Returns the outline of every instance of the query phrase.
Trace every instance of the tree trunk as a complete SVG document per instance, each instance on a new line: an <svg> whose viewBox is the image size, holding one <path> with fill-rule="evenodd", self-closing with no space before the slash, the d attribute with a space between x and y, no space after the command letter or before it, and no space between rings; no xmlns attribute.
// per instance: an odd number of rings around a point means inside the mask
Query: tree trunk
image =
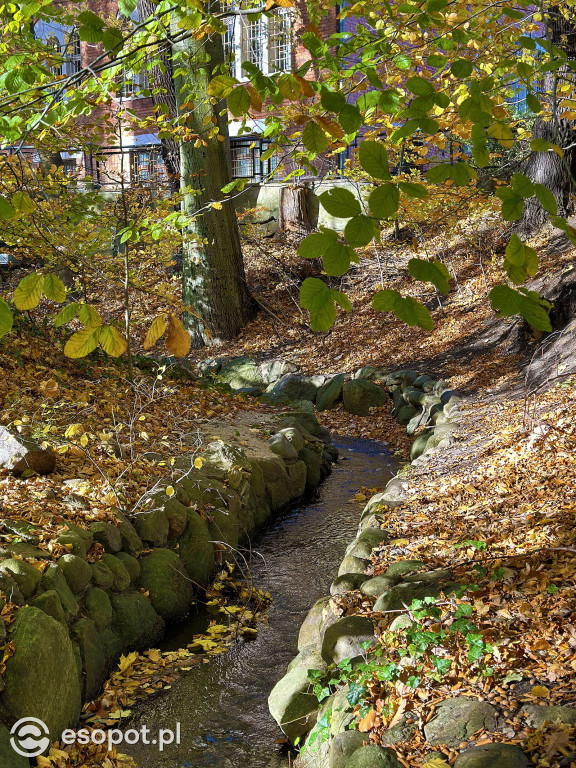
<svg viewBox="0 0 576 768"><path fill-rule="evenodd" d="M159 67L154 67L148 74L152 83L162 89L165 93L152 93L152 100L154 105L166 109L171 118L177 118L178 114L171 56L167 53L162 53L160 57L163 65L163 70ZM169 178L172 190L177 191L180 186L180 156L178 144L173 138L163 138L161 142L161 153ZM144 21L157 11L157 3L147 0L138 0L138 13L140 20Z"/></svg>
<svg viewBox="0 0 576 768"><path fill-rule="evenodd" d="M186 124L192 135L192 140L180 143L181 178L182 188L188 190L183 201L183 212L195 218L185 234L183 249L183 300L188 310L185 316L185 323L196 345L209 344L234 338L255 313L255 304L246 285L238 223L233 202L225 199L221 189L231 180L226 103L209 98L207 91L213 69L225 61L221 36L216 34L199 42L191 39L176 45L176 54L185 53L179 59L179 69L187 61L189 72L176 78L175 90L178 107L185 105ZM220 129L218 136L209 136L216 126Z"/></svg>
<svg viewBox="0 0 576 768"><path fill-rule="evenodd" d="M576 148L567 149L562 160L555 152L534 152L526 164L525 173L533 182L545 185L554 195L557 201L559 216L566 216L571 210L571 196L576 188ZM570 19L565 18L559 11L560 6L553 6L548 13L548 28L552 43L564 50L570 60L576 58L576 27L574 21L574 12L570 11L571 15ZM555 113L549 121L538 119L534 123L533 137L545 139L563 148L568 147L576 142L575 122L561 119ZM525 202L524 212L517 228L519 232L526 235L542 227L548 219L548 215L535 197ZM557 90L557 77L573 80L574 75L567 67L557 73L550 73L545 77L545 92L551 94Z"/></svg>
<svg viewBox="0 0 576 768"><path fill-rule="evenodd" d="M291 233L302 236L306 236L314 229L314 225L310 219L310 210L309 199L312 193L310 189L303 185L295 185L293 186L284 186L280 188L279 201L279 213L277 233Z"/></svg>

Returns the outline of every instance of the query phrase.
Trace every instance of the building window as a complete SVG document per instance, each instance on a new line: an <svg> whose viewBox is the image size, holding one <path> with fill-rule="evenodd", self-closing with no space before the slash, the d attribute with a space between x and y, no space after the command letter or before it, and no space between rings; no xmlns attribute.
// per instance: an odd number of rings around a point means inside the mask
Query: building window
<svg viewBox="0 0 576 768"><path fill-rule="evenodd" d="M53 63L49 67L50 71L54 76L58 76L62 75L62 59L60 42L55 35L50 35L46 40L46 46L51 49L54 53Z"/></svg>
<svg viewBox="0 0 576 768"><path fill-rule="evenodd" d="M125 70L123 74L121 94L123 98L128 99L141 98L145 96L142 92L149 88L147 73L143 71L139 72L136 72Z"/></svg>
<svg viewBox="0 0 576 768"><path fill-rule="evenodd" d="M236 16L226 19L227 31L222 37L226 59L229 63L231 75L241 79L247 79L242 69L242 63L247 61L259 67L265 75L290 69L292 48L291 41L291 17L289 8L279 8L271 16L262 15L258 20L252 21L245 16ZM234 7L234 1L222 5L224 11L228 8Z"/></svg>
<svg viewBox="0 0 576 768"><path fill-rule="evenodd" d="M261 181L273 178L278 176L279 157L276 153L263 161L262 154L269 148L269 141L258 138L245 138L231 139L230 147L231 169L232 179L247 178L253 181Z"/></svg>
<svg viewBox="0 0 576 768"><path fill-rule="evenodd" d="M63 73L67 76L71 76L78 73L82 69L81 56L81 51L80 38L77 30L74 29L68 34L63 51L64 58L63 67Z"/></svg>
<svg viewBox="0 0 576 768"><path fill-rule="evenodd" d="M163 159L159 151L153 150L134 150L132 153L133 157L132 166L132 179L133 183L143 186L148 186L154 183L162 182L166 180L166 173Z"/></svg>
<svg viewBox="0 0 576 768"><path fill-rule="evenodd" d="M64 159L63 162L62 169L65 176L76 177L78 169L77 163L75 158L68 159Z"/></svg>

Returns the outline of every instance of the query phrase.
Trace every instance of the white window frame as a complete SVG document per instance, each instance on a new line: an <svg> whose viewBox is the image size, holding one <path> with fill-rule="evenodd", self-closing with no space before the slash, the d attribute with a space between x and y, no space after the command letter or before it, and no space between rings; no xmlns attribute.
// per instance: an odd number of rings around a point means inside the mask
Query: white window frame
<svg viewBox="0 0 576 768"><path fill-rule="evenodd" d="M244 61L251 60L262 70L263 74L268 75L284 71L272 66L270 59L271 52L269 42L272 33L275 20L281 18L286 21L287 47L287 70L291 67L292 48L291 27L292 16L289 8L280 8L275 11L273 16L262 15L257 21L249 21L245 15L233 16L227 19L228 32L222 37L226 56L233 54L233 59L230 63L230 74L243 82L249 79L242 67ZM253 56L249 56L250 33L256 24L259 28L259 33L257 39L259 45ZM233 2L229 5L234 6Z"/></svg>

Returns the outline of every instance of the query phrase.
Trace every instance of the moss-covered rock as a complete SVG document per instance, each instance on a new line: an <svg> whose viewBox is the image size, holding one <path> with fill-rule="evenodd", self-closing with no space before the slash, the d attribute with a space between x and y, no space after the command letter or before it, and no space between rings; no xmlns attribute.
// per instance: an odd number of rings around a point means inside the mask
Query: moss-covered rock
<svg viewBox="0 0 576 768"><path fill-rule="evenodd" d="M316 406L319 411L324 411L334 408L342 399L342 392L345 379L345 374L337 374L324 384L318 391L316 399Z"/></svg>
<svg viewBox="0 0 576 768"><path fill-rule="evenodd" d="M114 513L118 522L118 528L120 532L122 543L122 550L135 557L138 557L143 548L143 544L134 527L125 515L119 509L114 509Z"/></svg>
<svg viewBox="0 0 576 768"><path fill-rule="evenodd" d="M119 528L111 523L98 521L90 524L90 529L94 537L94 541L103 545L106 553L114 553L119 552L122 548L122 537Z"/></svg>
<svg viewBox="0 0 576 768"><path fill-rule="evenodd" d="M107 592L97 587L91 587L88 591L84 599L84 604L89 617L94 623L98 630L105 630L110 626L113 616L113 611L111 602Z"/></svg>
<svg viewBox="0 0 576 768"><path fill-rule="evenodd" d="M134 557L124 552L118 552L115 556L124 566L129 575L132 582L136 581L140 573L140 565L138 560Z"/></svg>
<svg viewBox="0 0 576 768"><path fill-rule="evenodd" d="M43 593L34 598L31 604L56 620L65 625L67 625L66 618L59 596L55 590L50 590Z"/></svg>
<svg viewBox="0 0 576 768"><path fill-rule="evenodd" d="M186 530L188 507L183 504L175 498L169 498L163 508L168 520L168 540L176 539Z"/></svg>
<svg viewBox="0 0 576 768"><path fill-rule="evenodd" d="M333 660L336 664L347 658L354 659L367 654L362 645L373 643L375 639L372 621L367 616L351 615L339 619L323 630L322 637L321 655L328 664Z"/></svg>
<svg viewBox="0 0 576 768"><path fill-rule="evenodd" d="M131 582L131 577L121 560L112 554L106 553L101 557L101 562L105 564L112 573L114 578L112 587L116 592L121 592L128 588Z"/></svg>
<svg viewBox="0 0 576 768"><path fill-rule="evenodd" d="M80 593L87 588L91 581L92 575L92 571L89 564L83 559L75 555L67 554L59 558L57 563L63 574L68 585L74 594Z"/></svg>
<svg viewBox="0 0 576 768"><path fill-rule="evenodd" d="M272 690L268 700L269 710L276 721L291 741L308 732L316 715L318 704L317 697L312 693L305 666L297 666L281 679Z"/></svg>
<svg viewBox="0 0 576 768"><path fill-rule="evenodd" d="M133 519L134 526L138 535L142 541L147 543L154 547L165 547L168 541L169 527L169 520L166 511L162 508L158 508L137 513Z"/></svg>
<svg viewBox="0 0 576 768"><path fill-rule="evenodd" d="M119 638L123 648L143 648L150 647L162 637L164 628L164 622L154 609L150 601L140 592L125 592L119 594L111 593L110 598L113 610L112 630Z"/></svg>
<svg viewBox="0 0 576 768"><path fill-rule="evenodd" d="M140 562L141 570L137 585L148 592L152 605L157 613L163 618L169 621L175 621L187 615L193 600L194 592L193 586L181 560L175 552L167 549L155 549L150 554L143 557Z"/></svg>
<svg viewBox="0 0 576 768"><path fill-rule="evenodd" d="M28 599L35 593L40 583L41 577L40 571L30 564L25 561L13 559L8 559L0 562L0 571L7 572L12 579L16 582L24 598Z"/></svg>
<svg viewBox="0 0 576 768"><path fill-rule="evenodd" d="M94 622L87 618L82 618L72 627L72 635L79 648L81 657L83 674L83 698L90 700L96 697L105 679L106 657Z"/></svg>
<svg viewBox="0 0 576 768"><path fill-rule="evenodd" d="M108 567L106 563L101 560L90 564L90 566L92 573L92 583L97 586L105 590L111 590L115 582L115 576L113 571Z"/></svg>
<svg viewBox="0 0 576 768"><path fill-rule="evenodd" d="M453 699L446 699L439 704L432 719L424 727L424 731L427 742L433 746L443 744L453 747L464 741L468 741L476 732L483 728L490 732L497 728L497 716L495 708L487 702L464 697L458 697Z"/></svg>
<svg viewBox="0 0 576 768"><path fill-rule="evenodd" d="M360 590L363 595L378 597L386 592L397 583L397 579L392 578L384 575L380 575L366 580L359 586Z"/></svg>
<svg viewBox="0 0 576 768"><path fill-rule="evenodd" d="M34 606L25 606L18 611L10 632L10 641L14 643L14 654L6 661L5 684L1 704L7 717L12 720L28 717L37 717L46 724L53 740L58 739L64 729L75 724L80 714L81 702L81 685L76 664L74 651L68 632L62 624Z"/></svg>
<svg viewBox="0 0 576 768"><path fill-rule="evenodd" d="M319 645L320 639L320 633L329 602L331 597L327 596L317 600L309 611L300 628L298 640L298 650L310 645Z"/></svg>
<svg viewBox="0 0 576 768"><path fill-rule="evenodd" d="M473 747L465 751L458 756L454 764L454 768L526 768L531 764L527 756L519 749L513 745L502 743L494 743Z"/></svg>
<svg viewBox="0 0 576 768"><path fill-rule="evenodd" d="M321 461L316 453L306 447L300 451L297 458L305 464L307 471L305 488L307 492L311 492L317 488L321 481L322 475Z"/></svg>
<svg viewBox="0 0 576 768"><path fill-rule="evenodd" d="M336 578L332 583L330 589L330 593L334 596L358 589L362 583L366 581L366 573L346 573Z"/></svg>
<svg viewBox="0 0 576 768"><path fill-rule="evenodd" d="M178 541L176 551L180 557L188 575L195 585L203 585L207 584L214 565L214 548L207 525L198 512L189 509L186 529Z"/></svg>
<svg viewBox="0 0 576 768"><path fill-rule="evenodd" d="M10 742L11 735L6 725L0 724L0 765L4 768L29 768L30 764L29 759L15 752Z"/></svg>
<svg viewBox="0 0 576 768"><path fill-rule="evenodd" d="M344 406L347 411L352 414L364 416L369 414L370 408L382 406L386 401L387 397L383 389L373 382L366 379L355 379L344 383L342 392Z"/></svg>
<svg viewBox="0 0 576 768"><path fill-rule="evenodd" d="M368 558L362 558L351 555L346 555L339 566L338 577L350 573L361 573L365 571L369 563Z"/></svg>
<svg viewBox="0 0 576 768"><path fill-rule="evenodd" d="M76 616L79 610L79 605L77 600L69 586L63 573L56 563L50 563L47 567L42 576L40 584L40 592L46 592L52 590L56 591L58 595L67 620L69 621Z"/></svg>
<svg viewBox="0 0 576 768"><path fill-rule="evenodd" d="M365 746L355 750L345 764L345 768L401 768L401 764L398 761L395 753L391 748L375 746Z"/></svg>
<svg viewBox="0 0 576 768"><path fill-rule="evenodd" d="M243 390L247 388L256 388L262 391L265 383L260 368L256 362L247 356L242 356L223 363L217 376L218 380L229 385L234 391Z"/></svg>

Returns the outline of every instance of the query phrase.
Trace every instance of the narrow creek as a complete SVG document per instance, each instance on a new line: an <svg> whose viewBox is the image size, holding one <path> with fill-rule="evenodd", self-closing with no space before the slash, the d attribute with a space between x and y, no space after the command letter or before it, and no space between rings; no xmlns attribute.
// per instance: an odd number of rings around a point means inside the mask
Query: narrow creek
<svg viewBox="0 0 576 768"><path fill-rule="evenodd" d="M288 768L289 761L285 746L273 743L281 735L267 708L267 696L295 654L299 627L311 605L327 592L348 544L355 536L363 502L351 501L359 487L382 487L398 469L397 461L389 454L386 444L364 439L335 437L334 441L340 452L340 460L314 500L277 517L253 542L253 554L250 566L256 584L270 592L274 601L270 609L268 625L260 625L256 640L235 643L230 651L192 670L174 684L171 690L150 701L133 718L130 727L147 726L152 734L163 728L174 729L176 723L181 723L181 744L166 747L161 754L155 746L123 746L121 751L130 753L143 768ZM190 620L174 628L165 641L164 650L180 647L191 641L191 635L200 631L196 619Z"/></svg>

